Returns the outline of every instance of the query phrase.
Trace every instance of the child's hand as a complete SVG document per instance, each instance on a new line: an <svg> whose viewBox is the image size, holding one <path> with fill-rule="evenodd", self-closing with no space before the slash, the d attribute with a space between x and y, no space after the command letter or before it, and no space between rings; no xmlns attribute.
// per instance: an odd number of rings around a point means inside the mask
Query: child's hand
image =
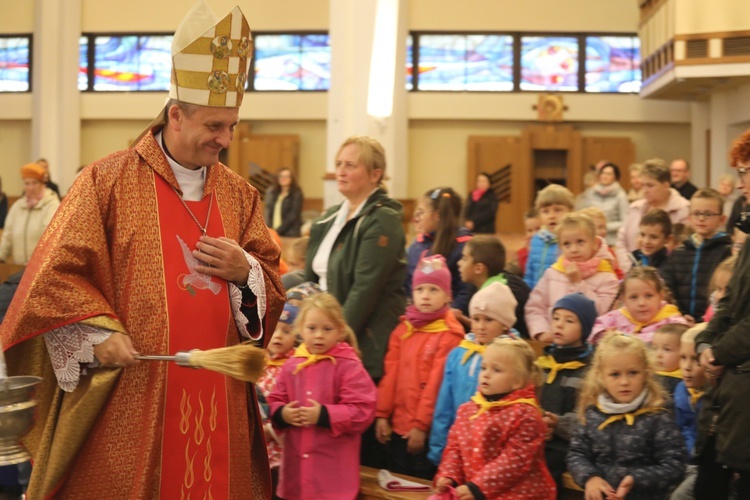
<svg viewBox="0 0 750 500"><path fill-rule="evenodd" d="M454 486L454 483L455 484L453 480L447 477L440 477L436 482L436 490L440 493L442 493L446 491L448 486Z"/></svg>
<svg viewBox="0 0 750 500"><path fill-rule="evenodd" d="M569 281L573 284L579 283L582 279L582 275L578 266L571 262L565 269L565 273Z"/></svg>
<svg viewBox="0 0 750 500"><path fill-rule="evenodd" d="M618 500L624 499L634 485L634 480L633 476L629 475L624 477L619 486L615 494L615 498Z"/></svg>
<svg viewBox="0 0 750 500"><path fill-rule="evenodd" d="M469 487L465 485L460 486L456 488L456 493L458 496L460 500L474 500L475 498Z"/></svg>
<svg viewBox="0 0 750 500"><path fill-rule="evenodd" d="M534 338L536 341L544 343L551 343L554 337L553 336L553 332L551 331L546 331L548 332L543 332L535 335Z"/></svg>
<svg viewBox="0 0 750 500"><path fill-rule="evenodd" d="M615 494L615 491L610 484L606 482L602 477L594 476L587 481L585 487L585 500L602 500L602 496L609 498Z"/></svg>
<svg viewBox="0 0 750 500"><path fill-rule="evenodd" d="M308 402L312 405L311 406L303 407L299 408L302 425L306 426L311 425L317 425L319 419L322 406L321 404L314 400L308 398Z"/></svg>
<svg viewBox="0 0 750 500"><path fill-rule="evenodd" d="M282 408L282 419L287 423L294 426L302 426L299 410L298 403L296 400L289 403Z"/></svg>
<svg viewBox="0 0 750 500"><path fill-rule="evenodd" d="M460 309L454 308L453 307L452 311L455 317L462 325L466 326L470 326L471 322L470 318L466 317Z"/></svg>
<svg viewBox="0 0 750 500"><path fill-rule="evenodd" d="M547 426L547 428L545 436L545 440L548 441L552 439L554 432L559 420L558 416L556 414L549 412L544 412L543 419L544 422Z"/></svg>
<svg viewBox="0 0 750 500"><path fill-rule="evenodd" d="M695 326L696 322L694 317L690 315L684 315L685 320L687 321L687 325L690 327L691 327Z"/></svg>
<svg viewBox="0 0 750 500"><path fill-rule="evenodd" d="M263 425L265 439L267 443L269 443L275 440L274 432L272 431L272 427L270 423L268 423ZM283 415L283 409L282 411L282 417Z"/></svg>
<svg viewBox="0 0 750 500"><path fill-rule="evenodd" d="M407 452L411 454L417 454L423 451L426 437L426 433L416 428L414 428L409 431L405 437L407 438Z"/></svg>
<svg viewBox="0 0 750 500"><path fill-rule="evenodd" d="M388 419L380 417L376 419L376 426L375 428L376 438L381 444L385 444L390 441L392 432L392 428L389 424Z"/></svg>

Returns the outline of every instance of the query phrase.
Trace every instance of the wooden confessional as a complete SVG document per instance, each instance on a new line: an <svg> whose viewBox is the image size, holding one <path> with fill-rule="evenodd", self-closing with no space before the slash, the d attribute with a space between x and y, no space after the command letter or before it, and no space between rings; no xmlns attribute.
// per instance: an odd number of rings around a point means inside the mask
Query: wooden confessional
<svg viewBox="0 0 750 500"><path fill-rule="evenodd" d="M585 137L570 124L541 124L529 126L520 136L470 136L468 140L467 183L467 193L474 189L477 175L483 171L490 175L492 187L500 199L496 224L497 232L524 233L523 217L533 203L536 192L550 183L566 185L575 195L583 192L583 176L602 159L619 165L622 174L620 182L625 189L629 189L628 167L635 161L635 145L628 137Z"/></svg>

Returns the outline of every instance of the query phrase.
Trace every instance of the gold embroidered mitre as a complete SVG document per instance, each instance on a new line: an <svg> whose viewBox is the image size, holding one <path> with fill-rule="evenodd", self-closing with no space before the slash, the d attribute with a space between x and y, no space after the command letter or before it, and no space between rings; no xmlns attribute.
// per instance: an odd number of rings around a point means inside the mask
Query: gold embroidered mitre
<svg viewBox="0 0 750 500"><path fill-rule="evenodd" d="M194 6L182 22L175 33L172 45L172 70L169 97L183 102L206 106L237 107L241 105L247 78L248 64L251 58L253 45L249 25L238 6L219 22L206 3L202 1Z"/></svg>
<svg viewBox="0 0 750 500"><path fill-rule="evenodd" d="M172 66L169 99L202 106L229 107L239 107L243 101L249 63L252 57L253 45L249 25L238 5L227 16L219 20L204 0L200 0L188 13L175 32L171 49L172 55ZM134 142L135 144L152 129L165 123L165 108L160 113Z"/></svg>

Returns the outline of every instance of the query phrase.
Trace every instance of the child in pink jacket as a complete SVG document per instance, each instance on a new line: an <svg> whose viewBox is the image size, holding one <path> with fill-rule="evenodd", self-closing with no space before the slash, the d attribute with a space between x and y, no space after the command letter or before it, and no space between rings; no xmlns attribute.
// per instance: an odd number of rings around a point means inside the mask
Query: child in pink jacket
<svg viewBox="0 0 750 500"><path fill-rule="evenodd" d="M526 320L529 332L533 339L545 342L551 342L550 326L551 308L560 298L571 293L580 292L595 302L597 313L601 315L608 311L616 297L618 288L618 281L615 271L614 259L604 240L596 235L596 230L593 220L587 214L573 213L565 216L557 229L559 246L562 254L555 264L546 270L541 279L533 289L525 306Z"/></svg>
<svg viewBox="0 0 750 500"><path fill-rule="evenodd" d="M360 455L361 435L374 420L376 404L376 388L358 356L356 336L345 322L341 306L332 295L323 293L311 296L303 301L295 324L303 342L283 367L274 389L268 398L273 422L276 428L284 432L284 446L277 495L288 500L311 499L351 500L357 498L360 486Z"/></svg>
<svg viewBox="0 0 750 500"><path fill-rule="evenodd" d="M665 301L668 291L656 268L645 266L639 266L631 269L626 276L621 285L621 291L623 307L612 311L598 318L595 322L589 342L596 345L608 330L615 330L636 336L647 343L651 343L654 334L661 326L673 323L688 324L677 307Z"/></svg>

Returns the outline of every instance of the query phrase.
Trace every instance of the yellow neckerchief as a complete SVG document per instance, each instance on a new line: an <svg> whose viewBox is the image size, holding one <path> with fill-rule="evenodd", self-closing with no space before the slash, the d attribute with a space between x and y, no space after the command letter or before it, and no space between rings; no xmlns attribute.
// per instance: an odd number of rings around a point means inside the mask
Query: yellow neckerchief
<svg viewBox="0 0 750 500"><path fill-rule="evenodd" d="M266 361L266 366L282 366L290 358L273 359L269 357Z"/></svg>
<svg viewBox="0 0 750 500"><path fill-rule="evenodd" d="M678 378L682 378L681 370L678 368L672 371L658 371L657 374L661 376L667 377Z"/></svg>
<svg viewBox="0 0 750 500"><path fill-rule="evenodd" d="M547 376L546 383L551 384L555 379L559 371L568 369L573 370L586 366L586 364L580 361L571 361L563 363L559 363L550 355L538 357L535 364L542 369L548 369L550 370Z"/></svg>
<svg viewBox="0 0 750 500"><path fill-rule="evenodd" d="M416 329L418 331L428 333L435 333L447 331L450 329L444 319L438 319L422 327ZM407 320L403 320L406 326L406 332L401 338L402 340L408 338L414 333L415 329L413 325Z"/></svg>
<svg viewBox="0 0 750 500"><path fill-rule="evenodd" d="M613 267L608 259L601 259L597 267L596 272L603 272L616 273ZM563 273L566 273L566 268L564 264L564 257L560 256L558 259L551 267Z"/></svg>
<svg viewBox="0 0 750 500"><path fill-rule="evenodd" d="M657 314L646 323L641 323L634 319L628 310L624 306L619 310L627 320L635 326L634 332L637 333L641 331L645 327L654 323L661 321L679 313L679 309L673 304L665 304Z"/></svg>
<svg viewBox="0 0 750 500"><path fill-rule="evenodd" d="M481 345L477 343L467 339L463 339L458 346L464 348L468 351L464 355L461 361L462 365L466 363L475 353L482 355L484 354L486 347L485 345Z"/></svg>
<svg viewBox="0 0 750 500"><path fill-rule="evenodd" d="M542 411L536 400L532 398L521 398L513 400L502 400L491 402L487 400L481 392L477 392L471 399L471 401L479 405L480 409L474 415L470 417L470 420L479 417L484 412L492 408L509 406L515 404L528 404Z"/></svg>
<svg viewBox="0 0 750 500"><path fill-rule="evenodd" d="M693 407L695 407L702 396L704 395L705 391L699 391L695 389L689 388L687 388L689 394L691 398L691 400Z"/></svg>
<svg viewBox="0 0 750 500"><path fill-rule="evenodd" d="M300 364L295 368L293 374L296 374L306 367L314 364L325 359L330 359L336 365L336 361L333 356L322 354L311 354L307 348L307 346L303 343L294 351L293 357L303 357L308 359Z"/></svg>
<svg viewBox="0 0 750 500"><path fill-rule="evenodd" d="M612 415L597 427L598 430L602 430L610 424L617 421L624 419L629 426L633 425L637 416L649 413L654 413L665 409L658 407L647 407L645 408L641 408L633 412ZM596 404L597 408L601 411L606 414L599 404Z"/></svg>

